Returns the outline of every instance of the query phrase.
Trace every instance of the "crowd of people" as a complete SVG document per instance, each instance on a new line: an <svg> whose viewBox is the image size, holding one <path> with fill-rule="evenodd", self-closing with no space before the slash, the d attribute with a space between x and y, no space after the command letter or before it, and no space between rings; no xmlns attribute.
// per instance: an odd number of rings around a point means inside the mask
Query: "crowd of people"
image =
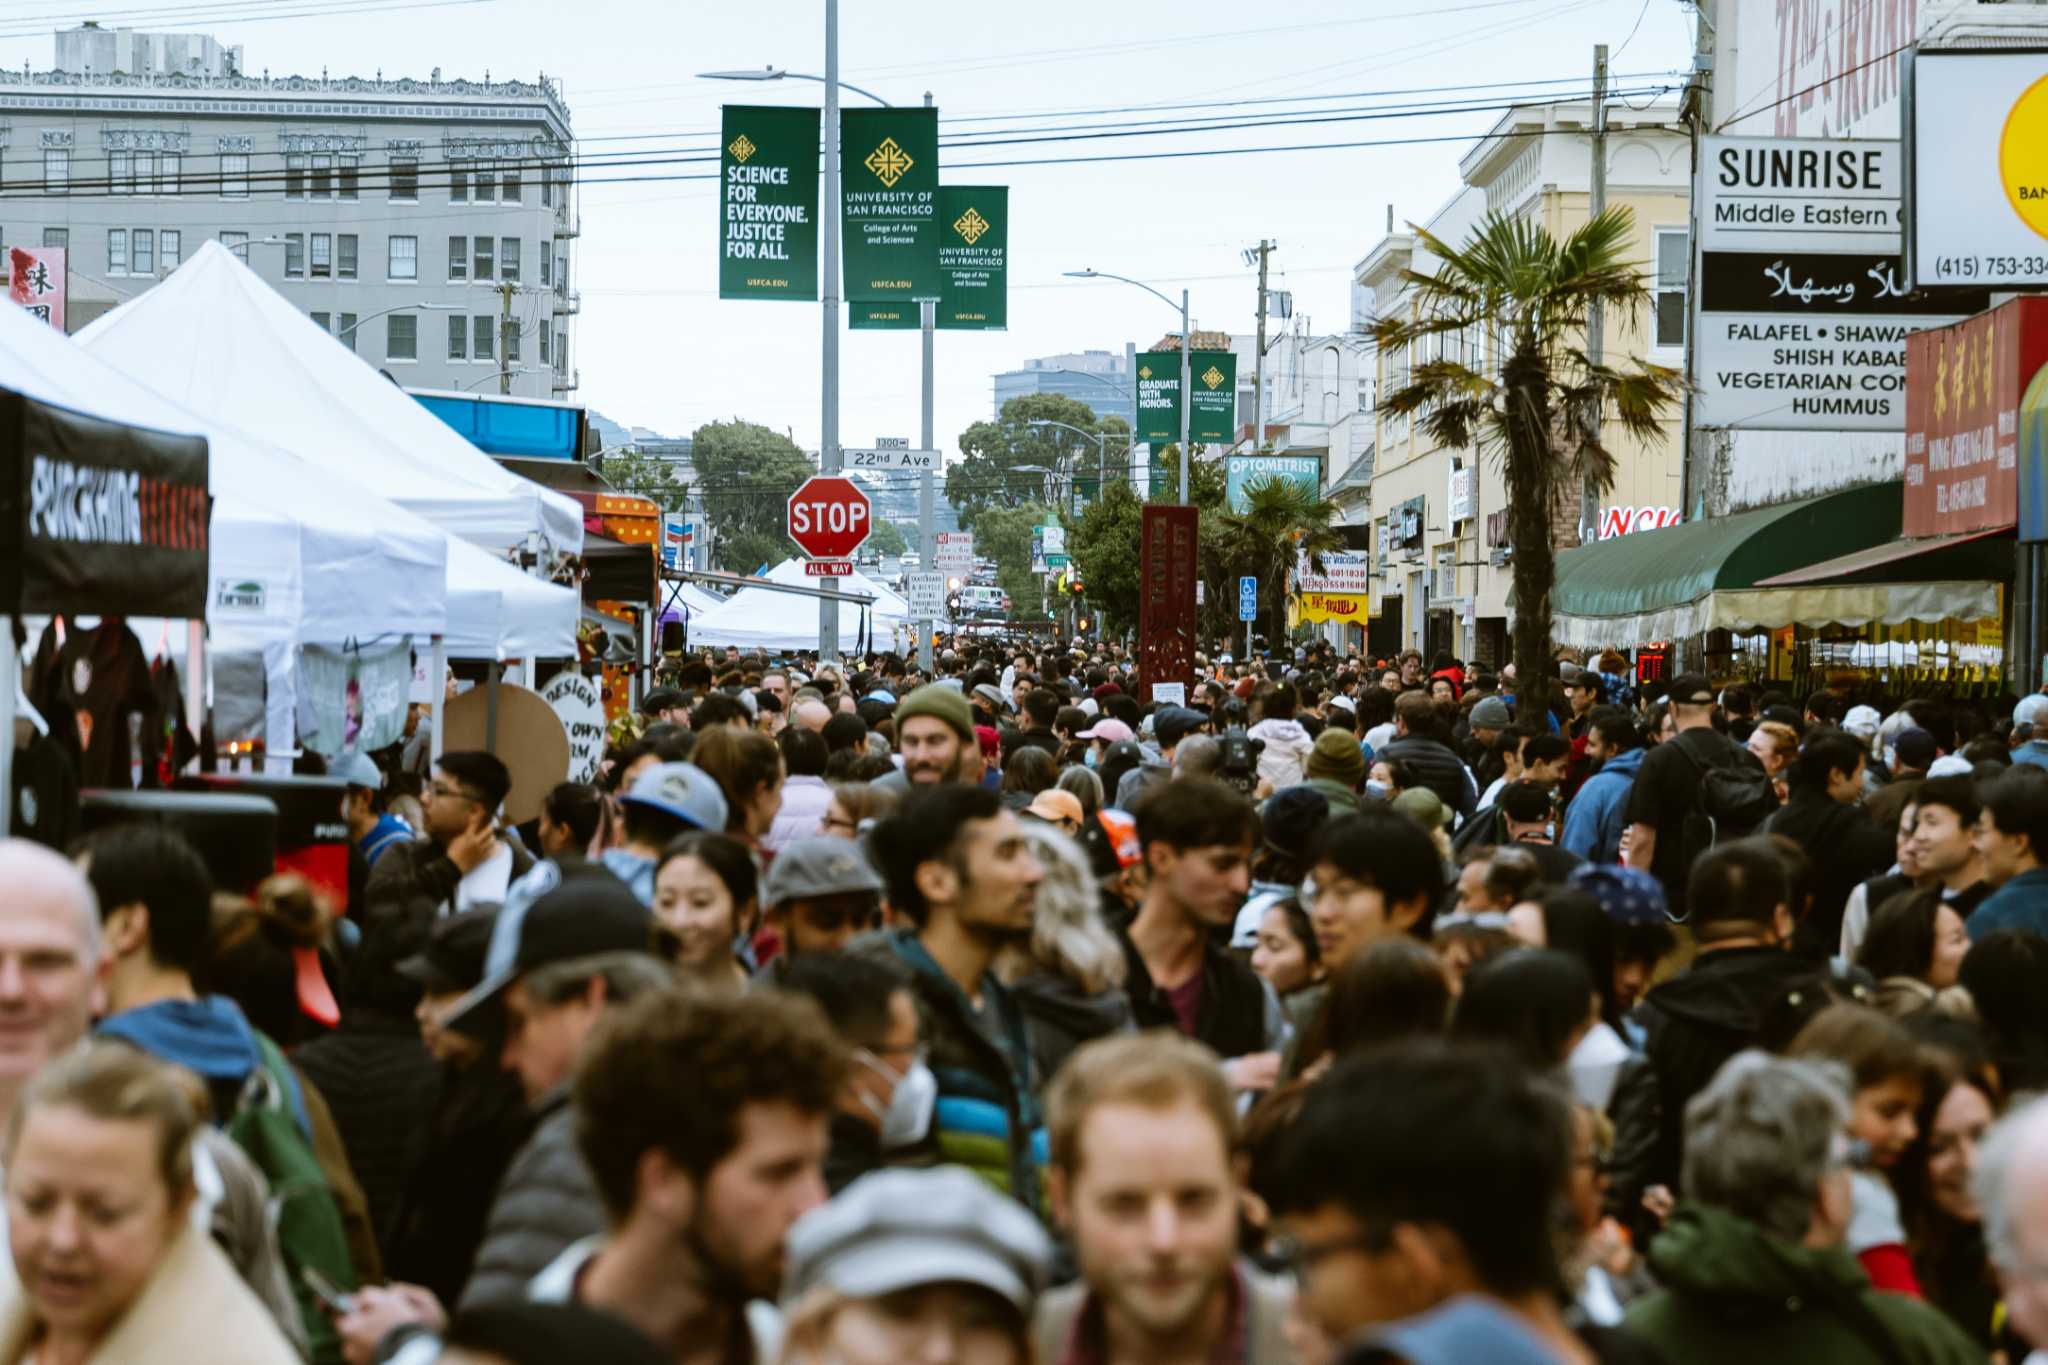
<svg viewBox="0 0 2048 1365"><path fill-rule="evenodd" d="M1134 1365L1139 1362L1986 1362L2048 1347L2048 957L2048 696L1874 706L1826 689L1802 698L1695 674L1639 685L1617 653L1557 661L1530 703L1515 677L1409 653L1379 666L1320 646L1279 657L1197 656L1194 686L1142 698L1128 656L958 639L924 675L908 660L686 655L613 731L598 781L541 792L529 824L504 818L513 779L491 753L398 751L341 765L355 892L340 906L290 874L242 888L175 819L99 827L74 849L0 841L0 1157L10 1258L0 1264L0 1365L156 1362Z"/></svg>

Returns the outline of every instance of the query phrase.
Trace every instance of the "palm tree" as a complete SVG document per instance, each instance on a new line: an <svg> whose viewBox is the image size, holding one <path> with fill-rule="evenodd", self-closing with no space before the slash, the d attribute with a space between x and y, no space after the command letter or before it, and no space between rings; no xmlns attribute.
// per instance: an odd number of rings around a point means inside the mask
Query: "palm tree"
<svg viewBox="0 0 2048 1365"><path fill-rule="evenodd" d="M1298 554L1307 554L1313 571L1323 572L1322 554L1343 549L1343 540L1331 527L1338 513L1337 507L1295 481L1269 476L1246 487L1243 512L1225 511L1218 520L1217 546L1221 560L1238 571L1256 574L1268 587L1275 620L1269 639L1275 646L1286 637L1286 575L1294 566Z"/></svg>
<svg viewBox="0 0 2048 1365"><path fill-rule="evenodd" d="M1412 320L1387 319L1376 331L1381 347L1398 347L1431 335L1460 334L1494 338L1502 361L1497 371L1445 357L1414 365L1408 383L1383 397L1381 411L1413 415L1436 443L1451 448L1477 448L1503 464L1513 552L1514 654L1524 714L1537 714L1548 702L1555 552L1552 511L1589 482L1600 492L1612 487L1616 459L1603 441L1603 414L1637 440L1653 439L1684 386L1678 371L1634 359L1628 371L1591 360L1583 348L1584 327L1594 307L1614 316L1634 316L1650 298L1643 276L1630 259L1633 219L1626 208L1610 208L1560 241L1523 217L1489 213L1460 250L1419 229L1415 236L1441 263L1435 274L1403 272L1416 293Z"/></svg>

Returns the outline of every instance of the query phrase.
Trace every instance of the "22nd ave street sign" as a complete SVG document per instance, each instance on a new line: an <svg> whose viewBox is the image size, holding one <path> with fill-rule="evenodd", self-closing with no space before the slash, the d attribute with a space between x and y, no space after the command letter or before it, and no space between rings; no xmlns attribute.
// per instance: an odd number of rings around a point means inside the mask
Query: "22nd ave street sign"
<svg viewBox="0 0 2048 1365"><path fill-rule="evenodd" d="M836 475L820 475L809 478L788 500L788 535L812 559L841 559L851 557L869 536L872 523L869 498L852 480Z"/></svg>

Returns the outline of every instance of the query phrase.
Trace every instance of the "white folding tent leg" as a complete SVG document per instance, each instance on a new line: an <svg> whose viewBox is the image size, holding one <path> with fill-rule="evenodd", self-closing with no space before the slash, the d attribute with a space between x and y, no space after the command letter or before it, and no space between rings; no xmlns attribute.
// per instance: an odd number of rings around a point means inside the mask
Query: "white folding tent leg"
<svg viewBox="0 0 2048 1365"><path fill-rule="evenodd" d="M197 619L188 621L188 643L184 680L185 721L197 745L201 740L206 704L209 660L206 648L204 621ZM196 759L192 766L196 772L198 766Z"/></svg>
<svg viewBox="0 0 2048 1365"><path fill-rule="evenodd" d="M430 757L437 762L443 753L444 739L443 709L445 704L447 661L445 636L432 635L430 678Z"/></svg>
<svg viewBox="0 0 2048 1365"><path fill-rule="evenodd" d="M18 686L20 658L13 639L13 617L0 615L0 838L10 833L14 802L12 786L15 737L16 692Z"/></svg>

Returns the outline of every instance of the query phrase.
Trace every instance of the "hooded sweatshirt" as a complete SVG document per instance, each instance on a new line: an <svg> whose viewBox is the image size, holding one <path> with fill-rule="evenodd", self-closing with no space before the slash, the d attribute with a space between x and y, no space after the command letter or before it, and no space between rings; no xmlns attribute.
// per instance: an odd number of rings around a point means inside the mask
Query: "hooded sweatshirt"
<svg viewBox="0 0 2048 1365"><path fill-rule="evenodd" d="M1559 842L1563 847L1591 863L1611 865L1618 862L1621 836L1627 825L1626 814L1628 798L1647 751L1638 747L1610 757L1578 789L1570 802Z"/></svg>
<svg viewBox="0 0 2048 1365"><path fill-rule="evenodd" d="M1649 1265L1665 1289L1636 1302L1625 1315L1629 1333L1656 1348L1670 1365L1746 1360L1841 1365L1887 1362L1926 1365L1984 1361L1984 1353L1938 1310L1912 1298L1875 1290L1852 1254L1843 1247L1808 1248L1771 1236L1747 1221L1722 1210L1693 1205L1681 1207L1648 1251Z"/></svg>
<svg viewBox="0 0 2048 1365"><path fill-rule="evenodd" d="M263 1062L254 1031L234 1001L227 996L205 996L195 1000L167 1000L114 1014L99 1024L99 1033L120 1038L160 1059L180 1065L202 1077L214 1095L216 1113L231 1113L247 1077ZM299 1128L310 1139L313 1130L302 1092L294 1081L288 1094Z"/></svg>
<svg viewBox="0 0 2048 1365"><path fill-rule="evenodd" d="M1275 792L1299 784L1305 779L1305 766L1313 745L1313 739L1298 721L1290 719L1264 719L1247 730L1248 737L1263 741L1264 747L1259 760L1259 777L1268 783Z"/></svg>

